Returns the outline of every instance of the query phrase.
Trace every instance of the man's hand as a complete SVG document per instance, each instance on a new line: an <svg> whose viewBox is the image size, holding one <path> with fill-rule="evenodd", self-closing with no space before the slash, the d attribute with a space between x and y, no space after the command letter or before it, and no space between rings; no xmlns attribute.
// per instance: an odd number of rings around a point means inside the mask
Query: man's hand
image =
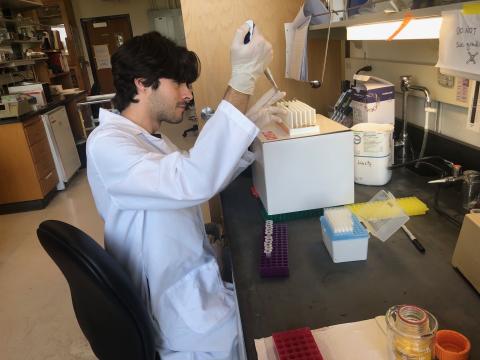
<svg viewBox="0 0 480 360"><path fill-rule="evenodd" d="M268 91L247 111L246 115L251 121L255 123L258 128L261 129L273 121L274 122L281 122L283 117L287 115L286 110L276 106L271 106L278 101L285 97L286 93L278 91L273 88Z"/></svg>
<svg viewBox="0 0 480 360"><path fill-rule="evenodd" d="M244 44L244 39L249 30L248 24L244 24L237 29L230 49L232 69L232 75L228 85L235 90L242 93L252 95L253 93L256 79L262 74L273 58L273 52L271 44L264 38L258 28L255 29L249 43Z"/></svg>

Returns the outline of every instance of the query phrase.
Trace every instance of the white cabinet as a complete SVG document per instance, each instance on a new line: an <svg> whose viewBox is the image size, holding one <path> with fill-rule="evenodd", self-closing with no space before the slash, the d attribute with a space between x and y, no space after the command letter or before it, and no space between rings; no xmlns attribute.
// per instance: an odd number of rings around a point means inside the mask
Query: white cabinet
<svg viewBox="0 0 480 360"><path fill-rule="evenodd" d="M42 119L44 124L55 165L59 178L59 182L56 189L60 190L65 189L65 185L80 167L81 165L80 159L77 150L70 126L66 110L64 105L42 115Z"/></svg>

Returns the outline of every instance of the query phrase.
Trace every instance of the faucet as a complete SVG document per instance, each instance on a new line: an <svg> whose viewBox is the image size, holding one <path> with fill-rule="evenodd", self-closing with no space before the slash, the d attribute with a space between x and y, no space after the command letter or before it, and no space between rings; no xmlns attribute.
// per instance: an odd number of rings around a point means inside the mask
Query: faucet
<svg viewBox="0 0 480 360"><path fill-rule="evenodd" d="M429 89L423 86L415 85L410 83L411 75L405 75L400 77L400 86L402 91L403 97L402 117L403 123L403 127L398 139L395 143L395 147L397 148L397 162L398 160L402 163L408 161L408 152L410 148L409 140L407 130L407 104L409 91L415 90L423 92L425 97L425 111L432 111L431 104L431 95ZM422 150L420 153L420 157L422 157L425 149L426 139L426 134L428 134L428 123L426 122L426 131L422 145Z"/></svg>

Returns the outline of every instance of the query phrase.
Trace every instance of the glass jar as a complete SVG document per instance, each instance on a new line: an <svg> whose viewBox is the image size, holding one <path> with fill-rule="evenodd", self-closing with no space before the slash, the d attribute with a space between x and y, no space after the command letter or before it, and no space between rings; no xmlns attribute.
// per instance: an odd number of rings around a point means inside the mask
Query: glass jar
<svg viewBox="0 0 480 360"><path fill-rule="evenodd" d="M419 307L412 305L397 305L390 308L386 313L387 333L390 360L431 360L433 357L433 352L436 332L438 327L437 321L433 315L427 311Z"/></svg>
<svg viewBox="0 0 480 360"><path fill-rule="evenodd" d="M472 170L468 170L463 173L464 179L462 186L462 196L463 198L462 203L463 209L469 212L473 208L480 207L480 172Z"/></svg>

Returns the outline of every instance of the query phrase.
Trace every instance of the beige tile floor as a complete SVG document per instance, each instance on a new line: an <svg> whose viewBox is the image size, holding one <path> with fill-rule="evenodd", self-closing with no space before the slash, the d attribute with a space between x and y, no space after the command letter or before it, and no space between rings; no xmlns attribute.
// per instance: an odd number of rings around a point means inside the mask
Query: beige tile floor
<svg viewBox="0 0 480 360"><path fill-rule="evenodd" d="M73 311L68 286L62 274L41 246L36 236L36 229L43 220L50 219L62 220L79 228L103 244L103 224L97 213L88 184L85 170L81 170L73 179L65 191L59 192L44 210L4 215L0 215L0 360L85 360L96 359L93 354L76 321ZM180 126L167 125L163 130L181 149L188 149L194 144L195 136L181 138L181 132L193 124L185 120Z"/></svg>
<svg viewBox="0 0 480 360"><path fill-rule="evenodd" d="M62 274L40 245L36 235L36 227L45 219L58 219L79 227L99 242L103 242L103 224L96 211L86 178L86 174L83 169L72 180L66 191L59 192L44 210L4 215L0 215L0 360L21 360L77 360L95 359L92 352L77 323L73 311L67 284Z"/></svg>

